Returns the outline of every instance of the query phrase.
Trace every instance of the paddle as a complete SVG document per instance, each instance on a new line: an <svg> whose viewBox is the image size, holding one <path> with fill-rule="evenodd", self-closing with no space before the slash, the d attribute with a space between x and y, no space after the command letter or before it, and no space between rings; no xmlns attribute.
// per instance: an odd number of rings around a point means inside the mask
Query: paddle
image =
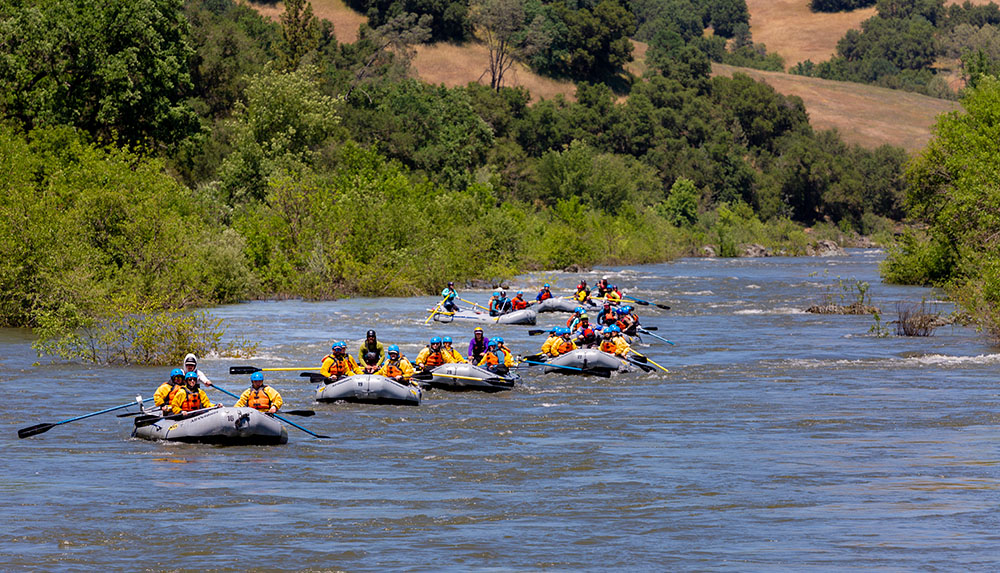
<svg viewBox="0 0 1000 573"><path fill-rule="evenodd" d="M44 433L57 426L106 413L117 410L126 408L140 402L137 400L125 404L98 411L68 419L54 423L44 423L31 426L18 430L18 437L23 439L27 437ZM143 404L144 402L153 401L152 397L142 400Z"/></svg>
<svg viewBox="0 0 1000 573"><path fill-rule="evenodd" d="M645 372L650 372L656 369L640 361L631 359L627 357L619 357L623 360L629 363L637 366Z"/></svg>
<svg viewBox="0 0 1000 573"><path fill-rule="evenodd" d="M536 354L530 355L519 358L518 363L525 362L532 364L537 364L537 362L529 362L532 360L544 360L546 357L546 355L542 353L538 353Z"/></svg>
<svg viewBox="0 0 1000 573"><path fill-rule="evenodd" d="M302 372L299 377L306 377L310 378L310 381L314 383L320 383L326 385L336 381L319 373L309 372Z"/></svg>
<svg viewBox="0 0 1000 573"><path fill-rule="evenodd" d="M552 330L550 329L533 329L528 331L528 335L530 336L534 336L542 334L548 333Z"/></svg>
<svg viewBox="0 0 1000 573"><path fill-rule="evenodd" d="M479 378L456 375L448 374L440 374L439 377L446 378L450 378L474 381L482 381L490 383L504 383L513 384L513 381L500 377ZM434 372L418 372L413 375L412 379L424 381L432 380L434 376Z"/></svg>
<svg viewBox="0 0 1000 573"><path fill-rule="evenodd" d="M637 327L638 331L663 341L671 345L675 345L673 342L649 331L649 329L639 326L641 327Z"/></svg>
<svg viewBox="0 0 1000 573"><path fill-rule="evenodd" d="M632 295L628 295L629 300L643 306L648 306L653 305L659 308L666 310L670 310L671 308L670 306L658 303L654 303L640 299Z"/></svg>
<svg viewBox="0 0 1000 573"><path fill-rule="evenodd" d="M462 301L484 310L488 311L489 309L477 303L467 300L463 298L460 298Z"/></svg>
<svg viewBox="0 0 1000 573"><path fill-rule="evenodd" d="M605 369L586 369L574 367L541 362L535 362L527 360L522 360L522 362L539 365L578 371L584 374L594 375L605 378L610 378L610 371Z"/></svg>
<svg viewBox="0 0 1000 573"><path fill-rule="evenodd" d="M266 371L289 371L312 370L320 370L322 367L293 367L271 368L260 368L252 366L231 366L229 371L230 375L240 375L251 374L255 372Z"/></svg>
<svg viewBox="0 0 1000 573"><path fill-rule="evenodd" d="M426 325L436 313L437 313L445 299L443 297L442 301L438 302L436 306L432 309L430 315L425 320L424 324Z"/></svg>
<svg viewBox="0 0 1000 573"><path fill-rule="evenodd" d="M320 435L313 432L275 413L265 412L261 412L273 417L301 430L308 434L318 438L328 439L331 438L330 436ZM235 398L239 399L240 397L220 387L218 385L214 385L213 387ZM310 411L293 411L284 413L288 414L292 414L295 412L312 412ZM302 415L309 416L315 414L313 411L312 414L305 414L297 413L293 415Z"/></svg>
<svg viewBox="0 0 1000 573"><path fill-rule="evenodd" d="M650 359L646 356L638 352L633 349L630 349L630 353L631 352L636 355L641 357L648 362L659 368L665 372L669 374L669 370Z"/></svg>

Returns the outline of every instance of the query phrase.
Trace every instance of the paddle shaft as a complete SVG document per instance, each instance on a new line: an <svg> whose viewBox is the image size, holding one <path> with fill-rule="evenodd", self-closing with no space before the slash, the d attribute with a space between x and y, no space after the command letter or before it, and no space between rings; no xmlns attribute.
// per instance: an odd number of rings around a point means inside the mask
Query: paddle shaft
<svg viewBox="0 0 1000 573"><path fill-rule="evenodd" d="M260 368L252 366L231 366L229 371L230 375L241 375L264 371L290 371L313 370L320 370L322 367L293 367L271 368Z"/></svg>
<svg viewBox="0 0 1000 573"><path fill-rule="evenodd" d="M662 366L646 356L634 350L630 349L631 352L646 359L650 363L664 371L664 372L669 373L669 370Z"/></svg>
<svg viewBox="0 0 1000 573"><path fill-rule="evenodd" d="M666 339L656 334L651 332L647 328L639 327L636 329L640 332L648 335L663 341L671 345L676 345L671 341Z"/></svg>
<svg viewBox="0 0 1000 573"><path fill-rule="evenodd" d="M275 413L263 412L298 429L317 438L326 439L331 438L328 436L317 434ZM228 391L215 385L215 388L231 396L238 399L239 397Z"/></svg>
<svg viewBox="0 0 1000 573"><path fill-rule="evenodd" d="M18 430L18 438L24 438L43 433L57 426L95 416L117 410L126 408L137 403L136 400L128 403L68 419L54 423L47 423L39 424ZM144 403L154 399L151 397L141 401Z"/></svg>

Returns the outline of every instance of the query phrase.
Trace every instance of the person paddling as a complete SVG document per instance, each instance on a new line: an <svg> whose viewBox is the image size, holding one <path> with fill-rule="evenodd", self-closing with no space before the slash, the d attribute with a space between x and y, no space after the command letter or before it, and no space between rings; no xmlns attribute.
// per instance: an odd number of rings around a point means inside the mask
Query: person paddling
<svg viewBox="0 0 1000 573"><path fill-rule="evenodd" d="M154 394L154 406L158 408L163 412L167 414L172 413L171 406L172 399L177 392L181 391L184 385L184 379L185 375L182 369L175 368L171 371L169 380L158 387Z"/></svg>
<svg viewBox="0 0 1000 573"><path fill-rule="evenodd" d="M619 317L616 324L622 333L626 334L629 336L636 336L639 325L639 319L637 315L632 312L633 308L629 305L626 305L619 307L618 312Z"/></svg>
<svg viewBox="0 0 1000 573"><path fill-rule="evenodd" d="M542 288L535 297L537 302L541 302L548 299L554 297L550 289L550 283L545 283Z"/></svg>
<svg viewBox="0 0 1000 573"><path fill-rule="evenodd" d="M548 337L542 345L539 353L548 356L552 356L551 349L552 345L558 343L562 340L559 334L560 330L560 327L556 326L550 329Z"/></svg>
<svg viewBox="0 0 1000 573"><path fill-rule="evenodd" d="M579 304L585 304L591 306L596 306L596 303L591 298L591 290L588 288L586 280L581 280L577 287L574 298Z"/></svg>
<svg viewBox="0 0 1000 573"><path fill-rule="evenodd" d="M445 336L442 340L443 345L442 352L447 359L449 363L466 363L468 362L458 350L453 347L453 339L449 336Z"/></svg>
<svg viewBox="0 0 1000 573"><path fill-rule="evenodd" d="M250 407L262 412L272 413L276 413L283 403L282 397L278 391L263 383L264 377L262 372L255 372L250 375L251 387L245 390L233 407Z"/></svg>
<svg viewBox="0 0 1000 573"><path fill-rule="evenodd" d="M341 341L337 341L332 344L331 349L331 354L324 357L320 371L321 375L329 378L331 382L339 380L345 377L364 373L364 371L358 364L353 357L347 354L347 346L345 342Z"/></svg>
<svg viewBox="0 0 1000 573"><path fill-rule="evenodd" d="M442 346L443 342L440 337L435 336L430 339L429 345L424 347L418 355L415 361L416 368L424 372L428 372L439 366L449 362L448 358L443 352Z"/></svg>
<svg viewBox="0 0 1000 573"><path fill-rule="evenodd" d="M523 291L518 290L516 293L514 298L510 301L512 310L516 311L525 309L529 307L531 303L523 299Z"/></svg>
<svg viewBox="0 0 1000 573"><path fill-rule="evenodd" d="M394 344L388 347L387 355L387 359L380 370L376 374L392 379L400 383L407 385L415 372L414 368L406 358L402 355L398 346Z"/></svg>
<svg viewBox="0 0 1000 573"><path fill-rule="evenodd" d="M598 337L593 327L589 324L589 319L587 315L583 315L577 324L576 328L573 332L573 338L578 347L585 348L591 348L597 343Z"/></svg>
<svg viewBox="0 0 1000 573"><path fill-rule="evenodd" d="M502 337L495 337L490 340L487 351L477 365L499 375L505 375L509 373L509 369L513 363L513 358L511 352L505 346Z"/></svg>
<svg viewBox="0 0 1000 573"><path fill-rule="evenodd" d="M220 407L222 404L213 405L204 390L200 389L198 373L194 372L187 372L184 377L184 385L181 390L176 393L172 399L171 404L171 410L173 414L187 413L209 408Z"/></svg>
<svg viewBox="0 0 1000 573"><path fill-rule="evenodd" d="M473 337L470 341L467 355L468 357L468 361L473 364L477 364L485 353L488 347L489 342L489 338L485 337L483 329L480 327L475 327Z"/></svg>
<svg viewBox="0 0 1000 573"><path fill-rule="evenodd" d="M560 339L552 344L549 349L549 355L552 357L556 357L577 349L576 345L571 338L571 332L569 328L564 327L560 327L558 332Z"/></svg>
<svg viewBox="0 0 1000 573"><path fill-rule="evenodd" d="M460 309L455 302L458 297L457 291L454 288L454 283L449 281L447 287L442 291L441 295L443 300L441 304L446 312L456 312Z"/></svg>
<svg viewBox="0 0 1000 573"><path fill-rule="evenodd" d="M364 340L359 348L358 355L358 362L366 362L365 355L370 352L376 354L379 365L385 359L386 355L384 344L377 340L377 335L375 330L369 329L366 334L366 339Z"/></svg>
<svg viewBox="0 0 1000 573"><path fill-rule="evenodd" d="M212 387L213 385L210 379L201 371L197 369L198 359L196 355L192 353L188 353L184 358L183 369L185 373L191 372L195 372L198 378L199 384L205 386Z"/></svg>
<svg viewBox="0 0 1000 573"><path fill-rule="evenodd" d="M603 338L599 347L600 350L609 354L613 354L624 359L631 350L631 348L629 344L621 334L619 327L615 325L606 326L602 334Z"/></svg>

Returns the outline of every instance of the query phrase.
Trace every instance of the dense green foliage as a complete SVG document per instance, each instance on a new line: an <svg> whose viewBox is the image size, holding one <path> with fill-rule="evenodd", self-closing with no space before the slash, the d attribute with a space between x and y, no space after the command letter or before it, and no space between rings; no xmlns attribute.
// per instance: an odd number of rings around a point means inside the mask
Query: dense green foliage
<svg viewBox="0 0 1000 573"><path fill-rule="evenodd" d="M817 12L832 12L851 11L856 9L865 8L876 4L876 0L810 0L810 9Z"/></svg>
<svg viewBox="0 0 1000 573"><path fill-rule="evenodd" d="M945 286L954 298L996 339L1000 340L1000 193L996 183L1000 178L1000 84L995 77L986 77L962 99L963 113L955 112L941 117L936 127L934 139L909 168L906 204L909 214L928 225L925 235L909 234L882 267L885 278L897 282Z"/></svg>
<svg viewBox="0 0 1000 573"><path fill-rule="evenodd" d="M390 13L378 28L363 26L355 44L340 44L328 23L314 21L308 3L292 2L278 25L228 0L142 3L144 19L125 9L134 36L112 45L91 37L87 58L102 58L143 86L111 82L104 66L75 67L73 87L96 86L85 94L60 95L64 70L41 66L34 85L25 74L54 56L45 28L95 33L80 17L76 0L23 1L0 11L0 121L0 244L0 322L37 328L46 350L66 356L165 356L162 337L185 336L185 344L218 344L215 329L188 329L177 310L259 296L335 297L353 294L390 295L437 291L445 280L507 277L526 269L661 261L713 245L723 256L737 255L745 242L801 253L810 241L801 226L816 225L816 233L876 232L901 211L903 152L888 148L870 151L844 144L834 132L813 132L802 104L744 76L710 78L710 59L739 56L765 63L767 53L750 40L744 1L719 0L702 5L685 0L636 2L638 17L613 0L577 4L536 2L525 5L523 33L546 37L552 73L612 81L579 83L575 98L536 101L525 90L475 84L457 88L427 85L405 77L411 47L431 34L428 14ZM647 76L620 81L636 25L651 33ZM735 51L699 32L706 24L734 36ZM678 7L682 12L656 15L661 7ZM37 100L22 97L35 85ZM161 329L159 341L145 334Z"/></svg>

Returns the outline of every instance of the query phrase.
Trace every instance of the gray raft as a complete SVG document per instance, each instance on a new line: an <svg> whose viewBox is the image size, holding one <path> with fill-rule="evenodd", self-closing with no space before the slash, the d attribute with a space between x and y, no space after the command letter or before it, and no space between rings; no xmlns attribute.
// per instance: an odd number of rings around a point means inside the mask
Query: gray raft
<svg viewBox="0 0 1000 573"><path fill-rule="evenodd" d="M411 405L416 406L420 404L422 393L420 388L413 384L402 384L384 376L372 374L361 374L347 377L332 383L323 385L316 389L316 400L320 402L335 402L339 401L357 403Z"/></svg>
<svg viewBox="0 0 1000 573"><path fill-rule="evenodd" d="M496 317L491 316L486 312L482 312L470 310L460 310L454 313L437 313L433 316L435 321L447 323L455 321L470 321L488 323L533 325L536 324L537 314L535 310L529 308L510 312Z"/></svg>
<svg viewBox="0 0 1000 573"><path fill-rule="evenodd" d="M287 431L278 420L253 408L245 407L222 407L209 409L188 417L174 416L156 418L152 417L140 417L135 420L135 426L132 436L150 440L158 440L226 445L265 445L284 444L288 441Z"/></svg>
<svg viewBox="0 0 1000 573"><path fill-rule="evenodd" d="M466 363L453 363L441 365L431 371L432 376L431 380L421 380L421 384L429 387L455 391L466 391L473 390L477 391L494 392L512 389L518 377L516 374L509 374L505 376L501 376L481 367Z"/></svg>
<svg viewBox="0 0 1000 573"><path fill-rule="evenodd" d="M573 313L579 304L574 300L566 298L558 298L552 297L536 304L531 307L538 313L549 312L564 312Z"/></svg>
<svg viewBox="0 0 1000 573"><path fill-rule="evenodd" d="M548 360L544 373L580 374L579 369L616 371L621 370L630 370L629 365L613 355L594 348L589 349L578 349ZM564 366L568 368L560 368L548 365Z"/></svg>

